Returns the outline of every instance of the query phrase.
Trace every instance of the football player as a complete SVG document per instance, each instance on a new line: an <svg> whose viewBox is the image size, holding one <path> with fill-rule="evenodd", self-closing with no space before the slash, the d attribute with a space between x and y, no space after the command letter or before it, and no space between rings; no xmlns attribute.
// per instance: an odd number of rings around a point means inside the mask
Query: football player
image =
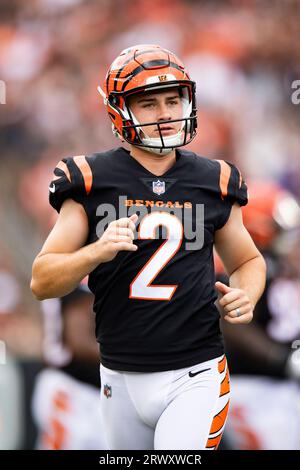
<svg viewBox="0 0 300 470"><path fill-rule="evenodd" d="M156 45L139 45L123 50L109 68L103 87L99 87L116 136L129 144L129 150L121 146L111 151L62 159L56 166L50 188L50 203L61 215L33 264L32 291L39 300L69 293L85 275L89 274L89 287L95 295L96 333L101 349L102 410L110 448L115 449L214 449L218 447L227 417L230 390L228 369L219 324L219 314L215 303L218 291L227 322L234 324L250 323L254 307L265 286L265 262L242 223L241 207L247 203L247 188L237 168L231 163L205 158L181 149L195 137L197 126L195 87L184 66L175 54ZM230 276L230 287L214 281L213 250L214 242Z"/></svg>
<svg viewBox="0 0 300 470"><path fill-rule="evenodd" d="M43 354L46 366L37 376L32 402L32 410L38 433L38 439L36 447L41 450L68 450L107 449L104 430L101 424L101 415L99 403L99 349L93 333L93 322L91 314L93 301L93 297L85 283L81 283L72 293L60 299L49 299L42 302L44 339L43 340Z"/></svg>

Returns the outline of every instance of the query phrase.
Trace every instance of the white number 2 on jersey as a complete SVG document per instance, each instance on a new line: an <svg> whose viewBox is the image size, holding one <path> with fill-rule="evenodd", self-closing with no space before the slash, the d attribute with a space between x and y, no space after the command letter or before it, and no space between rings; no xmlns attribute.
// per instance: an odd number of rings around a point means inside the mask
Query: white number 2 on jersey
<svg viewBox="0 0 300 470"><path fill-rule="evenodd" d="M179 285L151 285L152 282L163 268L177 252L182 244L183 236L183 227L181 222L177 217L166 212L159 212L157 211L145 216L140 223L139 234L139 239L154 239L156 228L162 225L166 227L167 231L167 238L156 251L130 284L130 293L129 297L134 299L155 300L170 300Z"/></svg>

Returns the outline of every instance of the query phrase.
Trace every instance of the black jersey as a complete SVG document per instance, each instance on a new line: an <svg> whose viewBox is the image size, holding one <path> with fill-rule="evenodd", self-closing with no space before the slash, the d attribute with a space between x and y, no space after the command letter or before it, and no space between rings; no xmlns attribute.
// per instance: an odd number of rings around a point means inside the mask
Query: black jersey
<svg viewBox="0 0 300 470"><path fill-rule="evenodd" d="M103 365L111 369L133 371L161 371L186 367L221 355L224 351L222 338L219 327L219 314L215 304L216 298L213 258L214 233L224 225L229 217L232 205L236 202L244 206L247 202L247 188L237 168L230 163L204 158L187 151L176 151L176 163L161 176L155 176L140 164L123 147L108 152L63 159L54 170L54 178L50 186L50 204L59 211L64 199L71 198L83 205L89 221L89 233L87 243L95 242L111 220L137 213L141 215L137 228L138 236L134 242L139 247L136 252L121 251L112 261L100 265L89 275L89 287L95 296L94 310L96 314L96 335L100 346Z"/></svg>

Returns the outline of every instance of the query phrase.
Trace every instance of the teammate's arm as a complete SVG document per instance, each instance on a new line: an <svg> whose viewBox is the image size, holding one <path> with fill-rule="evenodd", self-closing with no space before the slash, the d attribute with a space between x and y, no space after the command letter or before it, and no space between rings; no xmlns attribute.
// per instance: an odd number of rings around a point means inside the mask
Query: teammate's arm
<svg viewBox="0 0 300 470"><path fill-rule="evenodd" d="M136 215L111 222L101 238L92 244L85 246L88 234L88 220L83 206L68 198L63 204L57 221L44 244L41 251L34 260L32 272L31 289L38 300L63 296L73 291L82 279L100 264L112 260L120 250L135 251L138 247L133 244Z"/></svg>
<svg viewBox="0 0 300 470"><path fill-rule="evenodd" d="M251 237L243 224L241 207L235 203L232 208L230 216L226 224L221 229L216 231L215 236L215 247L223 263L229 277L230 288L221 282L216 282L216 287L222 295L219 303L225 312L225 319L230 323L249 323L253 317L253 310L264 290L266 277L266 265L262 256L256 247ZM239 309L240 316L237 316L236 309Z"/></svg>

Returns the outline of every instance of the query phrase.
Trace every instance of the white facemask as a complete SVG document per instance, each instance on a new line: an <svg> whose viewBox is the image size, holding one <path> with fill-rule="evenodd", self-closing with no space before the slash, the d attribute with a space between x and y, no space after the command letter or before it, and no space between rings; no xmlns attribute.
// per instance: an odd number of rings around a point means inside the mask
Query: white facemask
<svg viewBox="0 0 300 470"><path fill-rule="evenodd" d="M141 145L141 149L142 148L151 153L154 153L160 155L165 155L173 151L174 147L177 146L183 145L185 136L184 127L187 126L187 132L189 131L190 123L189 121L183 121L180 130L176 134L169 136L162 136L164 147L162 147L162 141L160 137L148 137L145 131L145 126L142 130L140 126L136 128L142 142L145 146ZM188 91L183 89L183 96L181 97L183 113L183 118L189 118L192 110L192 104L188 98ZM131 111L132 118L135 125L139 125L140 123Z"/></svg>

